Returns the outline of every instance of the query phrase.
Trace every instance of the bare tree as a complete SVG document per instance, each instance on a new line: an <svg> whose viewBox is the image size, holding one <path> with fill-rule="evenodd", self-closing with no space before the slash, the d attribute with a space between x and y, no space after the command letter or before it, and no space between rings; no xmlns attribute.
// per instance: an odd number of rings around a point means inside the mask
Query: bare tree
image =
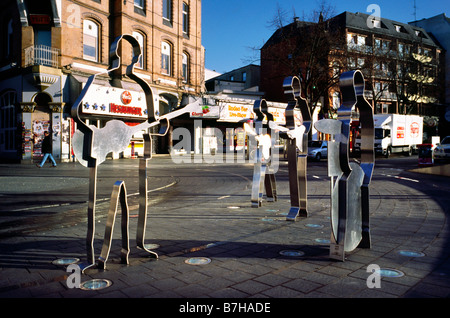
<svg viewBox="0 0 450 318"><path fill-rule="evenodd" d="M278 6L275 14L269 25L277 29L272 37L261 52L261 65L271 78L265 78L269 85L277 85L284 77L292 75L299 76L301 80L302 93L309 102L310 107L314 109L321 98L328 95L330 88L335 86L339 80L339 72L335 71L337 59L340 65L346 65L347 61L341 50L344 44L339 30L331 29L327 20L334 16L335 12L334 8L325 1L321 1L316 9L301 18L294 16L291 24L285 25L287 13Z"/></svg>

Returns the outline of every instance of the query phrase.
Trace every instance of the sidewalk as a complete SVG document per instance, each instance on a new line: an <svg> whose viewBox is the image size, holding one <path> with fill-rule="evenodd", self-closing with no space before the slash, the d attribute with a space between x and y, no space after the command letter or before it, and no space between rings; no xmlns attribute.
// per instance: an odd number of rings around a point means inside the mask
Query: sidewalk
<svg viewBox="0 0 450 318"><path fill-rule="evenodd" d="M412 172L428 174L435 175L445 176L450 177L450 164L446 164L444 165L440 165L428 167L419 168L411 170Z"/></svg>
<svg viewBox="0 0 450 318"><path fill-rule="evenodd" d="M251 208L249 183L252 173L251 168L230 170L215 182L223 193L215 195L196 190L203 182L192 177L193 168L186 164L171 167L173 176L181 175L177 189L177 197L158 202L157 196L171 195L172 189L157 190L170 179L161 178L152 193L147 226L146 241L160 257L157 261L147 257L146 252L134 247L137 223L137 204L130 204L130 265L120 264L120 224L116 225L114 239L106 270L90 269L81 277L81 282L97 279L107 279L113 283L108 288L92 291L69 287L66 267L53 264L55 260L72 257L86 261L86 219L80 218L66 226L0 239L0 298L177 298L182 303L191 298L236 299L250 298L254 299L309 298L442 298L450 296L450 235L448 219L450 200L446 188L439 186L445 181L421 181L421 174L406 172L412 181L415 176L417 182L395 178L376 171L371 184L370 200L372 249L357 249L347 254L345 262L329 260L330 214L329 179L322 170L308 175L308 201L309 217L295 222L284 221L290 205L287 180L284 166L277 175L279 198L277 202L264 202L261 208ZM40 189L54 195L54 187L87 187L86 180L87 172L72 163L63 163L56 169L45 171L52 174L58 169L72 175L71 181L58 180L52 187ZM86 214L87 191L82 203L78 197L69 208L62 205L56 213L50 208L34 211L41 217L69 217L70 213ZM102 212L108 209L109 201L99 204L95 238L96 258L100 253L106 220ZM380 288L368 288L368 267L372 264L379 266L385 275L399 273L401 277L382 277ZM32 167L14 166L15 172L5 172L9 165L1 165L0 181L9 181L12 187L19 185L12 175L27 175ZM218 176L213 167L196 167L198 174L205 178L206 185ZM154 157L151 165L164 164L165 157ZM6 196L9 188L4 182L0 197ZM0 223L5 215L14 216L13 212L6 213L0 211ZM71 199L69 193L61 198L61 202ZM23 184L23 189L36 189Z"/></svg>

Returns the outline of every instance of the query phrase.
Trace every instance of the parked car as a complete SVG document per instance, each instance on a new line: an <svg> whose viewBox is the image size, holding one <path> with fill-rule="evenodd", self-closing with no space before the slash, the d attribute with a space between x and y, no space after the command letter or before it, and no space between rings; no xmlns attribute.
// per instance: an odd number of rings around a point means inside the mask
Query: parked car
<svg viewBox="0 0 450 318"><path fill-rule="evenodd" d="M437 160L450 159L450 136L447 136L436 146L433 152L434 159Z"/></svg>
<svg viewBox="0 0 450 318"><path fill-rule="evenodd" d="M319 161L323 158L327 159L327 141L310 141L308 144L308 158L314 159Z"/></svg>

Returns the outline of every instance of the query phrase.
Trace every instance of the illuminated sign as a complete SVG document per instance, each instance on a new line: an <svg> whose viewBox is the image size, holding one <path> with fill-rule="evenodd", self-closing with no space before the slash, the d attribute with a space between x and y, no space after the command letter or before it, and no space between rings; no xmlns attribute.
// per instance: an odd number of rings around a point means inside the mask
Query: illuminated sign
<svg viewBox="0 0 450 318"><path fill-rule="evenodd" d="M221 108L220 115L220 121L235 122L239 122L247 120L254 118L253 105L247 104L243 104L227 103Z"/></svg>
<svg viewBox="0 0 450 318"><path fill-rule="evenodd" d="M209 119L215 118L219 118L219 108L218 106L206 105L199 105L198 109L195 110L190 113L190 117L193 118L211 118Z"/></svg>
<svg viewBox="0 0 450 318"><path fill-rule="evenodd" d="M132 115L142 116L142 109L139 107L135 107L129 106L119 105L112 103L110 103L110 112L113 113L121 114Z"/></svg>
<svg viewBox="0 0 450 318"><path fill-rule="evenodd" d="M83 99L82 106L83 104L82 110L84 114L103 116L119 116L122 118L141 118L143 119L147 117L147 110L146 99L144 93L112 87L106 87L92 84L90 88Z"/></svg>

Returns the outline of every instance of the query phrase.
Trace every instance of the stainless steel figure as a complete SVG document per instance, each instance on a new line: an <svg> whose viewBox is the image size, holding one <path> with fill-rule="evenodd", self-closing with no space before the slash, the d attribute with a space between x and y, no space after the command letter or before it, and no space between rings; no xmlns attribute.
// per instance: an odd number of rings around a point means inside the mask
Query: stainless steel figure
<svg viewBox="0 0 450 318"><path fill-rule="evenodd" d="M286 77L283 84L285 94L288 98L288 104L285 111L286 123L286 127L280 131L280 137L287 139L287 154L289 177L289 183L291 207L286 218L289 221L296 221L298 217L308 217L307 204L307 170L308 136L311 124L311 119L310 110L306 101L301 95L300 79L297 77ZM295 111L300 110L302 121L301 125L298 125L295 118Z"/></svg>
<svg viewBox="0 0 450 318"><path fill-rule="evenodd" d="M71 115L77 125L77 130L73 137L73 149L77 159L80 163L90 169L88 213L88 227L86 240L87 254L87 263L81 265L82 271L94 265L95 261L94 241L95 225L96 190L97 186L97 166L106 159L106 155L112 151L123 151L128 145L134 131L130 131L129 127L121 121L115 120L110 121L105 127L100 129L93 126L86 125L80 117L80 110L83 99L98 75L111 72L117 69L121 66L121 59L118 53L119 44L122 39L127 41L132 45L133 53L132 63L126 69L126 75L140 85L145 95L147 107L147 127L161 125L162 133L167 132L168 123L168 119L159 118L153 106L153 94L151 89L147 82L133 73L134 65L138 62L141 55L141 49L137 40L132 35L123 35L116 38L113 43L110 50L111 66L104 72L92 75L87 82L81 93L71 108ZM105 240L102 251L109 251L108 244L108 240ZM110 209L108 217L109 218L116 213L116 209ZM142 226L138 230L138 235L142 236L141 242L143 242L143 232ZM107 225L106 232L112 231L111 226L111 221ZM148 194L144 190L140 192L141 199ZM128 240L128 229L121 234ZM147 218L141 212L139 218L142 224L142 218ZM146 153L151 152L147 143ZM105 252L101 255L106 262ZM117 191L116 186L113 191L113 195ZM125 189L124 184L118 188ZM151 252L153 256L156 253Z"/></svg>
<svg viewBox="0 0 450 318"><path fill-rule="evenodd" d="M331 215L332 231L330 249L330 257L344 262L345 253L353 250L357 247L370 248L369 197L369 186L372 176L375 158L374 153L374 127L372 106L368 103L364 96L364 79L361 71L351 71L341 74L340 80L340 89L342 94L343 102L338 111L338 120L325 119L318 121L315 125L316 129L324 133L331 135L331 139L328 143L328 169L331 180ZM359 110L360 116L362 147L361 145L361 163L349 162L349 145L351 114L355 108Z"/></svg>
<svg viewBox="0 0 450 318"><path fill-rule="evenodd" d="M265 118L268 123L273 120L273 115L268 112L267 102L264 100L255 101L253 110L256 115L255 124L255 129L251 128L248 124L244 124L244 129L247 133L255 138L257 142L256 154L253 178L251 199L252 207L260 207L262 204L264 187L266 191L267 201L272 202L277 200L275 175L271 166L272 137L270 131L271 131L270 127L264 127L263 122Z"/></svg>

